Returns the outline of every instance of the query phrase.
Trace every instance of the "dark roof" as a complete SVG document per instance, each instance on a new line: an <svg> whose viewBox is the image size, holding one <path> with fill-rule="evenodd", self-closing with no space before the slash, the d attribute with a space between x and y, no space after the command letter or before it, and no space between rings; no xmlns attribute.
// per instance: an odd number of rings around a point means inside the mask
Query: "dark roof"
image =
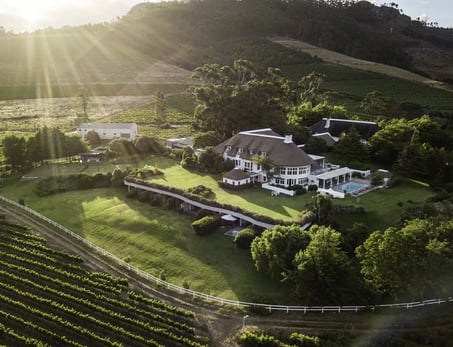
<svg viewBox="0 0 453 347"><path fill-rule="evenodd" d="M376 132L380 129L377 124L373 122L358 121L354 120L340 119L328 118L324 118L311 126L311 130L312 134L324 133L329 132L332 136L340 138L342 134L347 132L353 127L355 128L362 138L362 139L367 140Z"/></svg>
<svg viewBox="0 0 453 347"><path fill-rule="evenodd" d="M239 169L232 169L232 170L224 174L223 177L228 179L237 180L241 180L245 179L250 178L250 175L246 172L243 171Z"/></svg>
<svg viewBox="0 0 453 347"><path fill-rule="evenodd" d="M304 166L313 164L314 161L303 151L294 144L290 138L285 143L285 138L274 132L270 129L260 129L262 130L245 131L237 134L213 148L216 153L223 154L230 145L231 149L228 156L234 157L238 154L239 158L251 160L254 155L260 155L264 152L275 166ZM238 149L242 149L242 153L238 153Z"/></svg>

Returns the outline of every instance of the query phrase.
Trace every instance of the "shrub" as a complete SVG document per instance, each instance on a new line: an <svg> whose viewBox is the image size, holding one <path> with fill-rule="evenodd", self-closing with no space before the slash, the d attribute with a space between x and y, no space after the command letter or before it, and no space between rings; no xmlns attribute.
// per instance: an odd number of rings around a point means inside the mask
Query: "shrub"
<svg viewBox="0 0 453 347"><path fill-rule="evenodd" d="M149 202L150 200L149 192L147 191L139 191L137 195L137 199L141 202Z"/></svg>
<svg viewBox="0 0 453 347"><path fill-rule="evenodd" d="M313 192L317 191L318 187L316 184L313 184L309 185L307 189L309 192Z"/></svg>
<svg viewBox="0 0 453 347"><path fill-rule="evenodd" d="M256 235L255 231L252 227L248 227L243 229L242 229L235 237L233 242L236 244L237 248L246 249L250 249L250 246L252 242Z"/></svg>
<svg viewBox="0 0 453 347"><path fill-rule="evenodd" d="M198 195L208 199L211 198L213 198L215 194L214 193L211 188L207 187L203 185L198 185L198 186L186 189L188 193Z"/></svg>
<svg viewBox="0 0 453 347"><path fill-rule="evenodd" d="M306 193L306 189L303 186L299 185L294 185L287 188L290 190L292 190L296 192L296 195L301 195L305 193Z"/></svg>
<svg viewBox="0 0 453 347"><path fill-rule="evenodd" d="M316 347L320 346L320 341L319 337L316 337L305 335L301 333L292 333L290 336L290 340L295 346L302 347Z"/></svg>
<svg viewBox="0 0 453 347"><path fill-rule="evenodd" d="M188 289L190 288L190 282L185 279L184 279L182 284L183 288Z"/></svg>
<svg viewBox="0 0 453 347"><path fill-rule="evenodd" d="M220 226L221 222L219 216L207 216L193 222L191 225L196 234L201 236L209 233L213 231Z"/></svg>
<svg viewBox="0 0 453 347"><path fill-rule="evenodd" d="M281 347L286 346L272 335L266 335L261 332L255 332L248 329L240 333L239 340L242 346L251 347Z"/></svg>

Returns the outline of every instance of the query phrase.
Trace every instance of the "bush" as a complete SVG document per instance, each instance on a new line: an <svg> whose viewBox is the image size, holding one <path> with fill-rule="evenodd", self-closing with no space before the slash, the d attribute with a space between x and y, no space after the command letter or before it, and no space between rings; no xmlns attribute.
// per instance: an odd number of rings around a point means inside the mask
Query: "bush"
<svg viewBox="0 0 453 347"><path fill-rule="evenodd" d="M287 188L290 190L292 190L296 192L296 195L301 195L306 193L306 189L303 186L299 185L294 185Z"/></svg>
<svg viewBox="0 0 453 347"><path fill-rule="evenodd" d="M203 185L198 185L198 186L186 189L188 193L198 195L208 199L211 198L213 198L215 194L214 193L211 188L207 187Z"/></svg>
<svg viewBox="0 0 453 347"><path fill-rule="evenodd" d="M236 244L237 248L246 249L250 249L250 246L253 240L256 236L255 230L251 227L247 227L247 228L242 229L235 237L233 242Z"/></svg>
<svg viewBox="0 0 453 347"><path fill-rule="evenodd" d="M254 332L248 329L240 333L239 340L242 346L251 347L282 347L285 345L273 336L271 335L266 335L261 332Z"/></svg>
<svg viewBox="0 0 453 347"><path fill-rule="evenodd" d="M320 341L319 337L316 337L305 335L301 333L292 333L290 336L290 340L295 346L302 347L316 347L320 346Z"/></svg>
<svg viewBox="0 0 453 347"><path fill-rule="evenodd" d="M207 216L193 222L191 225L196 234L202 236L207 234L213 231L220 226L221 222L220 217L218 216Z"/></svg>
<svg viewBox="0 0 453 347"><path fill-rule="evenodd" d="M315 184L312 184L308 186L307 190L310 192L316 192L318 188L319 187Z"/></svg>

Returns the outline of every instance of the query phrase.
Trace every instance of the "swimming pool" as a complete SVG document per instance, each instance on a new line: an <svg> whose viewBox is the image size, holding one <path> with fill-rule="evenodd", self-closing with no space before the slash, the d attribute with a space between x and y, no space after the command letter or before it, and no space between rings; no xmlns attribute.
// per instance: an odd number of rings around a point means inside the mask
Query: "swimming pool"
<svg viewBox="0 0 453 347"><path fill-rule="evenodd" d="M333 186L332 189L336 191L341 192L351 193L356 191L360 189L369 186L366 184L353 181L352 181L339 185Z"/></svg>

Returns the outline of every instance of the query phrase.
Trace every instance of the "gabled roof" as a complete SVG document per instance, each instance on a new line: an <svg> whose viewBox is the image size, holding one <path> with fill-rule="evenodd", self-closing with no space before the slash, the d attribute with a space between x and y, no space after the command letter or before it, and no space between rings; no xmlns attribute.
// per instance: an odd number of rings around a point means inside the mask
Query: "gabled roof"
<svg viewBox="0 0 453 347"><path fill-rule="evenodd" d="M78 128L97 129L131 129L135 127L137 123L81 123Z"/></svg>
<svg viewBox="0 0 453 347"><path fill-rule="evenodd" d="M328 118L324 118L318 122L311 126L311 130L312 134L320 134L328 132L331 136L335 137L340 138L342 134L347 132L353 127L355 128L362 138L362 139L367 140L376 132L380 129L377 124L373 122L360 121L343 119Z"/></svg>
<svg viewBox="0 0 453 347"><path fill-rule="evenodd" d="M239 180L250 178L250 175L246 172L243 171L239 169L233 169L223 175L223 177L229 179L238 181Z"/></svg>
<svg viewBox="0 0 453 347"><path fill-rule="evenodd" d="M229 157L237 157L243 159L251 160L255 154L268 156L274 166L304 166L313 164L314 162L307 154L296 146L292 141L291 136L282 137L271 129L268 128L256 130L240 132L212 149L217 153L222 154L227 151ZM229 152L227 148L231 148Z"/></svg>

